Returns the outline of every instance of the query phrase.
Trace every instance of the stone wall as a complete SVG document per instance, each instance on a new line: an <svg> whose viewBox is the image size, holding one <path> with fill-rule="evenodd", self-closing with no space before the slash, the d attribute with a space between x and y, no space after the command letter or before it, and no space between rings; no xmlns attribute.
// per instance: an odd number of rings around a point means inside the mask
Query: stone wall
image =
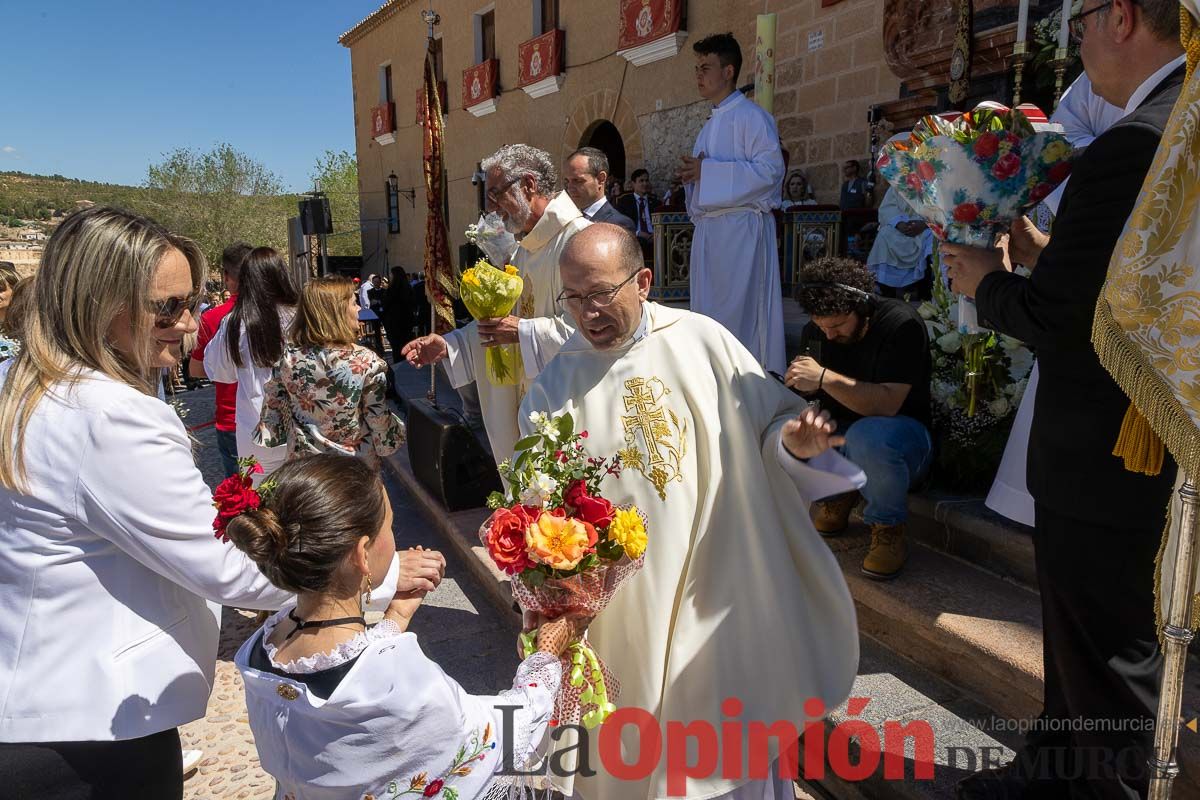
<svg viewBox="0 0 1200 800"><path fill-rule="evenodd" d="M775 114L782 144L791 153L790 169L804 169L821 203L838 203L842 162L857 158L865 168L870 155L868 109L873 105L897 99L901 81L887 67L883 42L884 0L846 0L822 9L820 0L762 0L758 13L778 13L777 32Z"/></svg>
<svg viewBox="0 0 1200 800"><path fill-rule="evenodd" d="M690 155L693 145L710 112L710 103L703 101L672 109L650 113L639 117L644 153L644 167L649 171L652 184L660 196L666 192L680 165L680 157Z"/></svg>

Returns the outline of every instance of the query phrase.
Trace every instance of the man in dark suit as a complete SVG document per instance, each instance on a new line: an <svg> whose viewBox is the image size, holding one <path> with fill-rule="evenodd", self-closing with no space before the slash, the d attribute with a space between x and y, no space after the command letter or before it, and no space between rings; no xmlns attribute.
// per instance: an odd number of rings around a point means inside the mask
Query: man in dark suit
<svg viewBox="0 0 1200 800"><path fill-rule="evenodd" d="M652 194L648 170L638 169L632 173L633 191L621 197L618 201L617 208L621 213L634 220L636 234L647 258L651 257L653 242L653 224L651 215L659 210L659 204Z"/></svg>
<svg viewBox="0 0 1200 800"><path fill-rule="evenodd" d="M1151 755L1162 659L1155 624L1154 564L1177 467L1168 454L1162 473L1151 477L1128 471L1111 452L1130 402L1100 363L1091 343L1094 310L1114 248L1134 206L1183 82L1178 0L1087 0L1071 23L1093 91L1128 115L1093 142L1075 164L1050 237L1042 237L1026 219L1014 224L1007 247L1011 262L1036 264L1029 280L1005 270L1002 251L946 245L941 249L955 290L976 298L982 323L1036 347L1041 365L1028 458L1028 484L1035 501L1035 557L1043 610L1045 687L1043 712L1014 765L968 778L958 786L961 798L1058 797L1136 798L1148 792L1146 760Z"/></svg>
<svg viewBox="0 0 1200 800"><path fill-rule="evenodd" d="M609 162L603 151L592 147L584 147L575 151L567 158L563 168L565 190L585 217L592 221L616 224L634 233L634 221L617 211L606 197L605 189L608 178Z"/></svg>

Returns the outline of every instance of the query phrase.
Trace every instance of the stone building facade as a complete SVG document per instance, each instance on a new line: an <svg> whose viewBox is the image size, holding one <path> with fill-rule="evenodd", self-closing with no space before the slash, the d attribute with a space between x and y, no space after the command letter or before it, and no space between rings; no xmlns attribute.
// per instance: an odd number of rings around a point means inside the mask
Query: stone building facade
<svg viewBox="0 0 1200 800"><path fill-rule="evenodd" d="M645 166L659 194L667 189L681 155L688 153L710 110L696 93L691 45L708 33L731 31L743 46L744 63L739 86L753 83L756 16L777 13L775 117L793 169L804 169L821 203L838 202L841 164L855 158L867 167L873 154L870 114L876 119L876 144L892 129L908 128L922 115L950 107L946 86L960 0L588 0L503 0L433 0L442 21L435 31L435 59L444 82L448 227L453 257L482 208L482 185L473 179L480 159L505 143L528 142L561 158L587 143L606 150L619 177ZM364 270L383 273L387 265L418 271L423 263L425 208L421 134L416 115L428 29L420 16L426 2L391 0L339 39L351 52L356 142L362 199ZM974 14L969 105L980 99L1008 99L1008 67L1018 0L969 0ZM401 192L389 234L388 176ZM1035 0L1034 17L1046 11L1055 0Z"/></svg>

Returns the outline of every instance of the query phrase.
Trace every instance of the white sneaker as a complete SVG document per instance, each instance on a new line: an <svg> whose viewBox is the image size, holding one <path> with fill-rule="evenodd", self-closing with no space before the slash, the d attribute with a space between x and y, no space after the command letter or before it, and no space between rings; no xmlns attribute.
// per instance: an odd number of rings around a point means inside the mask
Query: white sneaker
<svg viewBox="0 0 1200 800"><path fill-rule="evenodd" d="M203 751L194 749L190 750L184 749L182 753L183 774L186 775L196 769L203 756Z"/></svg>

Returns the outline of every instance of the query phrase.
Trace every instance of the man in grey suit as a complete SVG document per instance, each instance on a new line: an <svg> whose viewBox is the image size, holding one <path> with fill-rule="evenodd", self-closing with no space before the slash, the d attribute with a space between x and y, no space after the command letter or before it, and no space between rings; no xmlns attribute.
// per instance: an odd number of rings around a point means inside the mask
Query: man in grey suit
<svg viewBox="0 0 1200 800"><path fill-rule="evenodd" d="M635 233L635 224L633 220L616 210L605 195L605 187L608 180L609 163L605 154L597 148L583 147L572 153L565 161L563 171L565 190L586 218L592 221L615 224Z"/></svg>

